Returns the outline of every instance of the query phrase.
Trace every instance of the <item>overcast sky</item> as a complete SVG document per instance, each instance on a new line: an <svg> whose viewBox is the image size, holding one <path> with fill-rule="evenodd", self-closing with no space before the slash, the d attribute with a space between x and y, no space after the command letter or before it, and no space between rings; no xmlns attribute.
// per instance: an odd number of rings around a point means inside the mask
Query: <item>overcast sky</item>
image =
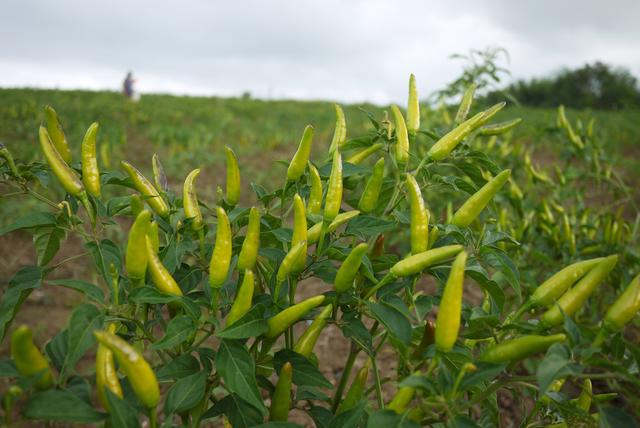
<svg viewBox="0 0 640 428"><path fill-rule="evenodd" d="M408 73L415 72L421 95L427 95L458 75L462 64L449 59L449 54L498 45L508 49L513 79L540 76L597 60L628 68L635 76L640 76L640 0L498 0L400 1L396 0L238 1L185 0L177 1L3 0L0 6L0 86L27 86L118 90L126 70L133 70L138 80L137 87L141 92L234 96L249 90L255 97L272 98L329 99L347 102L368 101L383 103L405 100Z"/></svg>

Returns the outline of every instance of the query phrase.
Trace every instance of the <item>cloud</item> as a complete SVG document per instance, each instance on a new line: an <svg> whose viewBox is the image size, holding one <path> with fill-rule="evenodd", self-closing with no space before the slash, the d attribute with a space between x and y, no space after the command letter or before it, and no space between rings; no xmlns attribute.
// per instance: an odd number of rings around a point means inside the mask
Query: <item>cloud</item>
<svg viewBox="0 0 640 428"><path fill-rule="evenodd" d="M405 102L407 74L416 72L423 96L459 75L461 63L449 60L449 54L490 46L506 46L511 56L510 67L515 77L530 77L599 59L629 68L640 75L640 53L636 46L640 31L633 18L639 16L640 4L634 0L611 0L607 2L559 1L514 2L505 0L443 2L437 1L330 0L298 2L290 0L221 2L189 0L179 2L127 1L92 2L76 0L8 0L0 17L0 86L34 86L71 88L118 89L125 72L131 68L138 78L138 89L146 91L229 96L248 91L259 97L331 99L342 101Z"/></svg>

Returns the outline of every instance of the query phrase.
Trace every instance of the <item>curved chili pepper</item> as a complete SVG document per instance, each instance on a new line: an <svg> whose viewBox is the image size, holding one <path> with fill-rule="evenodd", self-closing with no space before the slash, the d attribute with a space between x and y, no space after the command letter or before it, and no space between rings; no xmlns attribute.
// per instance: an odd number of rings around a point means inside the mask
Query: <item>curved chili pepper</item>
<svg viewBox="0 0 640 428"><path fill-rule="evenodd" d="M615 266L618 259L617 254L606 258L593 268L572 288L563 294L557 301L555 305L542 315L541 319L541 323L548 327L554 326L563 323L564 315L571 317L584 303L593 292L598 285L603 281Z"/></svg>
<svg viewBox="0 0 640 428"><path fill-rule="evenodd" d="M304 243L304 247L299 258L293 263L291 272L295 274L301 271L305 268L307 259L307 223L304 203L301 197L297 193L294 197L293 205L294 209L294 225L291 243L292 247L303 241Z"/></svg>
<svg viewBox="0 0 640 428"><path fill-rule="evenodd" d="M343 145L346 141L347 135L347 128L346 121L344 113L342 109L338 104L334 104L335 114L336 117L334 134L330 145L329 152L331 154L335 151L341 149Z"/></svg>
<svg viewBox="0 0 640 428"><path fill-rule="evenodd" d="M311 356L314 347L332 312L333 306L332 304L328 304L317 316L311 324L306 330L295 345L293 350L297 353L309 358Z"/></svg>
<svg viewBox="0 0 640 428"><path fill-rule="evenodd" d="M577 399L576 406L580 409L588 412L591 406L592 398L592 384L591 380L587 378L583 380L582 389L580 394Z"/></svg>
<svg viewBox="0 0 640 428"><path fill-rule="evenodd" d="M11 343L11 357L19 373L23 376L32 376L41 373L35 385L39 390L47 389L51 387L53 383L53 377L49 363L38 348L34 344L31 330L28 326L22 325L12 332Z"/></svg>
<svg viewBox="0 0 640 428"><path fill-rule="evenodd" d="M169 214L169 207L164 199L158 192L158 190L131 164L125 161L121 161L121 165L125 171L126 171L133 183L135 188L144 196L146 196L145 200L153 210L155 212L162 217L167 217Z"/></svg>
<svg viewBox="0 0 640 428"><path fill-rule="evenodd" d="M317 295L285 309L267 320L268 329L265 335L268 338L275 338L281 334L304 316L310 311L321 304L325 300L325 295Z"/></svg>
<svg viewBox="0 0 640 428"><path fill-rule="evenodd" d="M460 326L464 277L465 266L467 258L467 252L461 251L456 257L452 265L451 270L442 295L437 316L435 332L435 342L437 349L448 353L453 347L457 339Z"/></svg>
<svg viewBox="0 0 640 428"><path fill-rule="evenodd" d="M254 292L255 281L254 274L251 270L245 270L243 281L237 292L234 302L227 316L226 325L228 327L241 318L250 310Z"/></svg>
<svg viewBox="0 0 640 428"><path fill-rule="evenodd" d="M397 162L401 165L406 164L409 158L409 141L407 128L401 110L395 105L391 105L391 110L394 120L396 139L396 150L395 157Z"/></svg>
<svg viewBox="0 0 640 428"><path fill-rule="evenodd" d="M283 259L278 269L276 277L276 285L274 291L275 298L278 299L281 285L286 281L289 275L293 273L294 265L303 255L306 257L307 245L307 241L302 241L290 248L290 249Z"/></svg>
<svg viewBox="0 0 640 428"><path fill-rule="evenodd" d="M232 253L232 238L229 220L225 211L222 207L217 207L217 226L216 239L212 255L210 260L209 273L209 282L211 287L218 288L223 285L228 275Z"/></svg>
<svg viewBox="0 0 640 428"><path fill-rule="evenodd" d="M420 109L419 98L417 89L416 78L412 72L409 79L409 91L407 113L407 118L406 123L409 135L414 139L420 127Z"/></svg>
<svg viewBox="0 0 640 428"><path fill-rule="evenodd" d="M226 164L226 201L229 205L234 206L238 203L240 196L240 192L241 180L237 157L231 147L225 146Z"/></svg>
<svg viewBox="0 0 640 428"><path fill-rule="evenodd" d="M358 371L346 395L340 404L336 412L336 415L346 412L356 406L363 398L369 371L369 367L365 366Z"/></svg>
<svg viewBox="0 0 640 428"><path fill-rule="evenodd" d="M322 199L323 193L322 182L319 174L317 169L309 162L310 191L306 209L307 213L311 215L320 215L322 210Z"/></svg>
<svg viewBox="0 0 640 428"><path fill-rule="evenodd" d="M96 136L99 126L95 121L88 129L83 139L81 148L82 170L82 181L87 192L96 197L100 197L100 176L96 154Z"/></svg>
<svg viewBox="0 0 640 428"><path fill-rule="evenodd" d="M392 400L386 407L386 409L391 410L398 414L402 414L406 411L408 406L411 402L415 394L415 388L411 387L401 387L394 396Z"/></svg>
<svg viewBox="0 0 640 428"><path fill-rule="evenodd" d="M150 365L136 349L125 341L116 335L106 331L94 331L94 335L101 344L113 352L121 370L125 373L134 392L142 404L148 408L155 408L159 402L160 396L159 386L154 372Z"/></svg>
<svg viewBox="0 0 640 428"><path fill-rule="evenodd" d="M148 262L148 257L146 247L146 239L150 225L151 213L146 210L142 210L137 216L129 232L125 258L125 265L127 273L132 280L139 281L144 280Z"/></svg>
<svg viewBox="0 0 640 428"><path fill-rule="evenodd" d="M390 270L390 275L397 277L403 277L413 275L419 273L426 268L451 258L461 252L465 248L461 245L455 244L437 248L410 256L396 263Z"/></svg>
<svg viewBox="0 0 640 428"><path fill-rule="evenodd" d="M96 386L98 398L103 407L107 410L109 410L108 402L106 398L106 393L105 389L109 390L119 398L123 397L121 385L117 374L112 351L103 345L99 344L97 349L95 365L96 377ZM106 330L113 335L116 331L116 324L110 323Z"/></svg>
<svg viewBox="0 0 640 428"><path fill-rule="evenodd" d="M288 419L288 415L291 404L291 392L293 368L290 362L286 362L282 367L275 388L271 401L271 404L269 418L270 421L281 421L286 422Z"/></svg>
<svg viewBox="0 0 640 428"><path fill-rule="evenodd" d="M166 193L168 190L168 181L163 167L158 156L155 152L152 157L152 169L154 178L154 182L156 189L160 192Z"/></svg>
<svg viewBox="0 0 640 428"><path fill-rule="evenodd" d="M148 260L148 269L152 279L157 288L164 293L173 295L182 296L183 294L176 281L162 263L154 249L151 239L147 235L146 240L146 252Z"/></svg>
<svg viewBox="0 0 640 428"><path fill-rule="evenodd" d="M620 330L633 318L640 309L640 274L638 274L631 282L624 291L608 309L604 318L604 326L611 331Z"/></svg>
<svg viewBox="0 0 640 428"><path fill-rule="evenodd" d="M360 211L356 210L352 210L350 211L344 212L337 215L327 228L327 232L330 233L336 230L341 226L360 214ZM320 222L316 224L307 230L307 241L310 245L316 243L319 239L321 233L322 223Z"/></svg>
<svg viewBox="0 0 640 428"><path fill-rule="evenodd" d="M290 163L287 172L287 178L291 181L296 181L303 175L309 159L313 137L314 129L312 125L307 125L304 130L299 146Z"/></svg>
<svg viewBox="0 0 640 428"><path fill-rule="evenodd" d="M249 220L246 233L238 259L237 264L238 270L243 271L253 269L256 263L257 258L260 245L260 228L261 216L259 210L255 207L251 207L249 214Z"/></svg>
<svg viewBox="0 0 640 428"><path fill-rule="evenodd" d="M555 343L566 341L566 334L556 334L551 336L527 335L505 341L491 346L484 351L480 358L483 361L498 363L509 363L519 361L529 356L545 350Z"/></svg>
<svg viewBox="0 0 640 428"><path fill-rule="evenodd" d="M488 109L473 116L462 123L438 140L431 148L427 154L432 160L439 161L447 157L455 147L469 135L475 129L487 121L507 104L503 102L493 106Z"/></svg>
<svg viewBox="0 0 640 428"><path fill-rule="evenodd" d="M48 131L44 126L40 126L39 131L39 139L42 150L51 169L67 193L76 197L80 198L84 195L86 198L86 193L83 184L74 171L69 167L55 147L50 138Z"/></svg>
<svg viewBox="0 0 640 428"><path fill-rule="evenodd" d="M461 228L469 226L497 193L510 177L511 171L508 169L501 172L488 182L468 199L463 204L455 213L452 219L451 224L455 225Z"/></svg>
<svg viewBox="0 0 640 428"><path fill-rule="evenodd" d="M358 209L364 213L371 213L377 206L377 204L384 178L384 168L385 162L383 156L376 163L373 168L373 171L371 176L367 182L358 204Z"/></svg>
<svg viewBox="0 0 640 428"><path fill-rule="evenodd" d="M342 158L339 150L336 150L333 154L333 161L330 175L328 185L323 215L325 223L329 223L335 219L339 212L342 200L343 187L342 172Z"/></svg>
<svg viewBox="0 0 640 428"><path fill-rule="evenodd" d="M532 305L539 306L546 306L550 305L558 298L579 279L605 259L601 257L574 263L564 268L547 279L536 289L529 299Z"/></svg>
<svg viewBox="0 0 640 428"><path fill-rule="evenodd" d="M410 223L411 253L416 254L422 252L427 251L429 234L428 226L429 220L429 213L425 206L419 185L411 173L406 175L406 183L409 195L411 221Z"/></svg>
<svg viewBox="0 0 640 428"><path fill-rule="evenodd" d="M354 165L358 165L368 157L384 147L384 144L380 143L376 143L361 151L353 155L346 159L346 162Z"/></svg>
<svg viewBox="0 0 640 428"><path fill-rule="evenodd" d="M148 231L147 235L152 244L152 248L153 248L156 254L157 252L158 254L160 245L159 240L159 226L158 222L154 221L151 221L149 225Z"/></svg>
<svg viewBox="0 0 640 428"><path fill-rule="evenodd" d="M454 119L455 124L459 124L465 121L467 117L474 98L475 91L477 87L476 83L472 83L465 91L461 100L458 110Z"/></svg>
<svg viewBox="0 0 640 428"><path fill-rule="evenodd" d="M194 230L199 230L204 226L203 219L199 205L194 183L200 172L200 169L195 169L189 173L184 182L183 189L183 204L185 217L192 219L191 225Z"/></svg>
<svg viewBox="0 0 640 428"><path fill-rule="evenodd" d="M490 125L486 125L479 128L479 134L485 136L489 136L500 135L509 131L514 128L522 122L522 118L517 118L511 120L497 123Z"/></svg>
<svg viewBox="0 0 640 428"><path fill-rule="evenodd" d="M363 258L368 250L368 245L365 243L361 243L352 250L338 270L334 282L335 292L342 293L353 287L355 277L362 263Z"/></svg>
<svg viewBox="0 0 640 428"><path fill-rule="evenodd" d="M45 106L45 113L48 133L54 146L61 157L67 164L72 163L72 155L61 123L55 110L50 106Z"/></svg>
<svg viewBox="0 0 640 428"><path fill-rule="evenodd" d="M4 144L0 143L0 157L4 158L12 174L16 177L20 177L21 175L18 170L15 163L14 159L11 153L8 149Z"/></svg>

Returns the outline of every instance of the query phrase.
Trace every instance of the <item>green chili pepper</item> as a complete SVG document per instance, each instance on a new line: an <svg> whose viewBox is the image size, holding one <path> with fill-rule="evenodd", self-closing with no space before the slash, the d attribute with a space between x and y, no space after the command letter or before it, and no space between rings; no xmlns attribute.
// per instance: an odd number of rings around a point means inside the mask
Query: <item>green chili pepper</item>
<svg viewBox="0 0 640 428"><path fill-rule="evenodd" d="M371 176L367 182L358 204L358 209L364 213L371 213L377 206L377 204L384 178L384 163L385 165L384 157L381 157L376 163L373 168L373 171Z"/></svg>
<svg viewBox="0 0 640 428"><path fill-rule="evenodd" d="M367 380L369 371L369 367L365 366L358 371L345 397L340 404L336 412L336 415L343 413L355 407L363 398Z"/></svg>
<svg viewBox="0 0 640 428"><path fill-rule="evenodd" d="M335 219L339 212L342 200L343 187L342 172L342 161L340 151L336 150L333 154L333 161L329 179L323 215L325 223L329 223Z"/></svg>
<svg viewBox="0 0 640 428"><path fill-rule="evenodd" d="M261 218L259 210L255 207L252 207L249 213L249 221L247 226L247 230L238 259L237 264L238 270L242 271L247 270L253 270L256 263L260 244L260 226Z"/></svg>
<svg viewBox="0 0 640 428"><path fill-rule="evenodd" d="M45 106L45 113L48 133L56 150L64 161L68 164L72 162L72 155L61 123L55 110L50 106Z"/></svg>
<svg viewBox="0 0 640 428"><path fill-rule="evenodd" d="M427 251L428 247L428 241L429 233L428 229L429 215L424 203L419 185L415 179L411 174L407 174L406 179L406 185L409 193L411 221L410 223L411 253L415 254Z"/></svg>
<svg viewBox="0 0 640 428"><path fill-rule="evenodd" d="M12 174L16 177L20 177L21 175L18 170L15 163L14 159L12 155L8 149L4 144L0 143L0 157L4 158Z"/></svg>
<svg viewBox="0 0 640 428"><path fill-rule="evenodd" d="M287 179L291 181L296 181L302 176L309 160L314 131L313 126L307 125L304 130L299 146L290 163L287 172Z"/></svg>
<svg viewBox="0 0 640 428"><path fill-rule="evenodd" d="M485 125L479 129L479 134L485 136L489 136L500 135L509 131L516 127L516 126L522 122L522 118L518 118L511 120L490 125Z"/></svg>
<svg viewBox="0 0 640 428"><path fill-rule="evenodd" d="M50 366L48 362L40 351L35 345L33 341L31 329L27 325L22 325L12 332L11 343L11 357L18 371L21 375L26 377L35 375L41 373L35 385L39 390L47 389L51 387L53 383L53 377Z"/></svg>
<svg viewBox="0 0 640 428"><path fill-rule="evenodd" d="M468 136L471 132L494 116L498 111L504 107L507 104L503 102L493 106L486 110L477 114L463 122L436 142L427 153L430 158L436 161L439 161L447 157L456 146Z"/></svg>
<svg viewBox="0 0 640 428"><path fill-rule="evenodd" d="M591 380L587 378L588 379L584 379L581 392L577 399L577 403L576 404L578 408L587 412L588 412L591 406L592 398L592 384Z"/></svg>
<svg viewBox="0 0 640 428"><path fill-rule="evenodd" d="M152 247L157 254L158 254L160 245L159 244L159 226L157 222L155 221L151 221L149 225L148 231L147 235L152 244Z"/></svg>
<svg viewBox="0 0 640 428"><path fill-rule="evenodd" d="M347 291L353 287L354 280L362 263L363 258L368 250L368 245L365 243L361 243L353 249L342 264L337 272L334 283L335 290L339 293L342 293Z"/></svg>
<svg viewBox="0 0 640 428"><path fill-rule="evenodd" d="M390 274L395 277L404 277L420 273L423 270L429 267L447 260L461 252L465 248L461 245L456 244L440 247L410 256L396 263L390 270Z"/></svg>
<svg viewBox="0 0 640 428"><path fill-rule="evenodd" d="M270 422L281 421L286 422L288 419L288 415L291 404L291 392L293 368L290 362L286 362L282 367L278 378L272 398L269 417Z"/></svg>
<svg viewBox="0 0 640 428"><path fill-rule="evenodd" d="M148 269L152 279L157 288L164 293L173 295L182 296L182 292L176 281L162 263L154 249L151 239L147 235L146 240L146 251L148 262Z"/></svg>
<svg viewBox="0 0 640 428"><path fill-rule="evenodd" d="M146 201L153 210L155 212L162 217L167 217L169 214L169 207L164 199L159 194L157 189L131 164L125 161L121 161L121 165L128 174L133 183L135 188L144 196Z"/></svg>
<svg viewBox="0 0 640 428"><path fill-rule="evenodd" d="M321 304L325 300L325 295L317 295L285 309L267 320L268 329L265 335L268 338L275 338L281 334L304 316L310 311Z"/></svg>
<svg viewBox="0 0 640 428"><path fill-rule="evenodd" d="M566 130L570 140L578 149L584 149L584 144L582 140L575 132L571 124L568 120L565 113L565 108L563 104L558 107L558 117L559 125Z"/></svg>
<svg viewBox="0 0 640 428"><path fill-rule="evenodd" d="M605 259L603 258L596 258L571 264L553 275L541 284L534 292L529 299L532 305L539 306L547 306L552 304L558 298L572 285L579 279Z"/></svg>
<svg viewBox="0 0 640 428"><path fill-rule="evenodd" d="M550 327L562 323L564 318L563 314L570 317L582 306L595 289L607 276L615 266L618 259L617 254L606 258L588 272L576 285L561 296L553 307L543 314L541 318L541 323L545 326Z"/></svg>
<svg viewBox="0 0 640 428"><path fill-rule="evenodd" d="M96 373L96 386L98 398L103 407L107 410L109 410L108 402L106 398L106 393L105 389L107 389L120 398L124 397L123 396L121 385L117 374L112 351L99 343L96 355L95 367ZM116 327L114 323L110 323L107 328L107 332L115 335Z"/></svg>
<svg viewBox="0 0 640 428"><path fill-rule="evenodd" d="M226 321L226 326L228 327L241 318L250 310L254 292L255 281L254 274L251 270L246 270L244 274L244 278L242 283L238 290L233 304L228 314Z"/></svg>
<svg viewBox="0 0 640 428"><path fill-rule="evenodd" d="M506 182L509 179L511 171L507 169L500 173L488 182L479 190L470 197L455 213L452 219L451 224L455 225L462 228L469 226L492 199Z"/></svg>
<svg viewBox="0 0 640 428"><path fill-rule="evenodd" d="M338 214L330 224L327 228L327 232L330 233L335 231L341 226L353 218L358 216L361 212L357 210L353 210ZM310 245L316 243L319 239L321 233L322 223L320 222L308 229L307 234L307 241Z"/></svg>
<svg viewBox="0 0 640 428"><path fill-rule="evenodd" d="M95 121L88 129L83 139L81 148L82 170L82 181L87 192L96 197L100 197L100 177L97 159L96 156L96 136L99 126Z"/></svg>
<svg viewBox="0 0 640 428"><path fill-rule="evenodd" d="M154 178L155 188L160 192L166 193L168 190L168 181L163 167L158 156L155 152L152 157L152 169Z"/></svg>
<svg viewBox="0 0 640 428"><path fill-rule="evenodd" d="M137 217L139 213L143 211L144 209L144 202L141 197L137 194L135 194L130 197L130 207L133 217Z"/></svg>
<svg viewBox="0 0 640 428"><path fill-rule="evenodd" d="M106 331L94 331L94 335L101 344L113 352L113 354L118 362L120 369L124 372L128 379L132 389L142 404L148 408L156 408L160 398L160 393L157 379L153 370L149 364L135 348L119 337Z"/></svg>
<svg viewBox="0 0 640 428"><path fill-rule="evenodd" d="M223 285L228 275L232 253L232 238L229 220L225 211L222 207L217 207L217 226L216 239L213 252L210 260L209 273L209 282L211 287L218 288Z"/></svg>
<svg viewBox="0 0 640 428"><path fill-rule="evenodd" d="M391 410L398 414L402 414L406 411L408 406L411 402L415 394L415 388L411 387L401 387L397 392L390 403L386 407L386 409Z"/></svg>
<svg viewBox="0 0 640 428"><path fill-rule="evenodd" d="M323 193L322 182L319 174L317 169L309 162L310 182L310 191L306 209L307 213L311 215L320 215L322 210L322 199Z"/></svg>
<svg viewBox="0 0 640 428"><path fill-rule="evenodd" d="M371 155L375 153L379 150L385 146L381 143L376 143L346 159L346 162L355 165L359 164Z"/></svg>
<svg viewBox="0 0 640 428"><path fill-rule="evenodd" d="M391 110L394 120L396 139L396 151L395 155L397 163L401 165L406 164L409 158L409 141L407 128L401 111L396 105L392 105Z"/></svg>
<svg viewBox="0 0 640 428"><path fill-rule="evenodd" d="M545 350L555 343L566 341L566 334L556 334L551 336L530 335L526 335L497 344L491 346L484 351L480 358L483 361L499 363L517 362L529 356Z"/></svg>
<svg viewBox="0 0 640 428"><path fill-rule="evenodd" d="M456 341L460 327L465 266L467 257L466 251L461 251L456 257L452 265L450 273L443 292L439 307L436 324L435 335L435 342L436 346L440 351L449 352L453 347Z"/></svg>
<svg viewBox="0 0 640 428"><path fill-rule="evenodd" d="M146 239L150 225L151 213L146 210L142 210L137 216L129 232L125 260L126 271L131 279L138 282L144 280L148 262L146 246Z"/></svg>
<svg viewBox="0 0 640 428"><path fill-rule="evenodd" d="M225 145L226 163L226 201L229 205L234 206L238 203L240 196L240 192L241 180L237 157L231 148Z"/></svg>
<svg viewBox="0 0 640 428"><path fill-rule="evenodd" d="M410 74L409 85L409 90L406 125L407 125L408 133L410 137L415 138L415 136L420 127L420 109L419 98L417 89L416 80L414 74Z"/></svg>
<svg viewBox="0 0 640 428"><path fill-rule="evenodd" d="M307 223L304 203L301 197L297 193L294 197L294 225L291 243L291 248L300 242L304 242L304 247L298 259L294 263L292 267L291 273L297 273L301 271L305 268L307 259Z"/></svg>
<svg viewBox="0 0 640 428"><path fill-rule="evenodd" d="M283 259L278 269L276 279L276 285L274 291L274 295L277 301L280 289L282 283L287 280L288 276L293 273L294 265L303 255L306 257L307 245L307 241L302 241L290 248L290 249Z"/></svg>
<svg viewBox="0 0 640 428"><path fill-rule="evenodd" d="M465 121L467 117L474 98L475 91L477 87L476 83L471 83L464 93L460 104L454 120L455 124L459 124Z"/></svg>
<svg viewBox="0 0 640 428"><path fill-rule="evenodd" d="M640 273L630 283L625 290L609 308L604 318L604 326L611 331L620 330L633 318L640 309Z"/></svg>
<svg viewBox="0 0 640 428"><path fill-rule="evenodd" d="M335 128L329 151L330 154L337 150L340 150L346 141L347 135L347 128L345 116L342 109L338 104L334 104L336 120L335 123Z"/></svg>
<svg viewBox="0 0 640 428"><path fill-rule="evenodd" d="M86 193L83 184L74 171L69 167L55 147L51 140L46 128L40 125L39 132L39 139L41 148L50 167L54 174L65 190L68 193L79 198L86 197Z"/></svg>
<svg viewBox="0 0 640 428"><path fill-rule="evenodd" d="M195 169L189 173L185 180L183 187L183 204L185 217L192 219L191 225L194 230L199 230L204 226L203 219L199 205L194 183L200 172L200 169Z"/></svg>
<svg viewBox="0 0 640 428"><path fill-rule="evenodd" d="M294 347L294 351L308 358L311 356L314 347L332 312L333 308L333 304L328 304L318 315L306 330L295 345Z"/></svg>

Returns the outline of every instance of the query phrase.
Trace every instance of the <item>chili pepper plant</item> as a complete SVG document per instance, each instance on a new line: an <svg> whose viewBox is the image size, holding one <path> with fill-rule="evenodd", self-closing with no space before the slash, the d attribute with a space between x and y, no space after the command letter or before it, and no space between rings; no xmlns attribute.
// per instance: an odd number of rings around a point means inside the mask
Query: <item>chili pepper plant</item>
<svg viewBox="0 0 640 428"><path fill-rule="evenodd" d="M100 127L91 123L81 146L67 139L54 108L45 107L46 122L33 132L44 162L23 162L2 146L0 176L5 186L38 201L40 208L3 228L0 233L32 232L38 264L21 267L8 283L0 302L0 338L9 342L11 357L1 361L0 374L6 380L2 400L6 426L27 420L113 426L199 426L223 423L234 427L315 425L319 427L501 426L505 420L502 398L512 395L511 423L523 426L634 426L640 404L638 321L634 318L640 308L640 269L637 247L638 222L622 210L604 212L588 204L584 182L573 165L584 165L594 171L592 179L612 192L615 206L624 206L625 185L612 170L592 126L573 125L560 107L556 132L566 136L566 147L559 148L566 164L552 175L532 161L529 147L509 135L526 118L496 123L505 102L482 109L473 105L474 85L467 90L453 120L447 110L421 112L416 79L411 75L406 112L394 105L381 119L367 113L371 131L359 136L348 135L348 119L338 104L332 141L315 140L313 123L300 125L302 139L281 168L281 181L272 185L242 182L243 158L235 154L232 141L224 149L227 176L217 184L198 179L202 165L184 165L183 177L167 177L157 155L138 165L123 161L118 169L99 170ZM34 341L30 328L12 322L29 295L40 287L65 287L83 294L87 300L73 310L67 327L45 342ZM68 236L82 240L98 279L75 276L59 278L52 260ZM330 324L351 344L339 378L327 379L321 370L325 356L315 346ZM393 370L380 369L381 352L394 354ZM201 197L203 189L219 186L215 199ZM96 356L91 369L81 368L78 361ZM168 181L185 183L170 189ZM302 298L299 284L308 288Z"/></svg>

